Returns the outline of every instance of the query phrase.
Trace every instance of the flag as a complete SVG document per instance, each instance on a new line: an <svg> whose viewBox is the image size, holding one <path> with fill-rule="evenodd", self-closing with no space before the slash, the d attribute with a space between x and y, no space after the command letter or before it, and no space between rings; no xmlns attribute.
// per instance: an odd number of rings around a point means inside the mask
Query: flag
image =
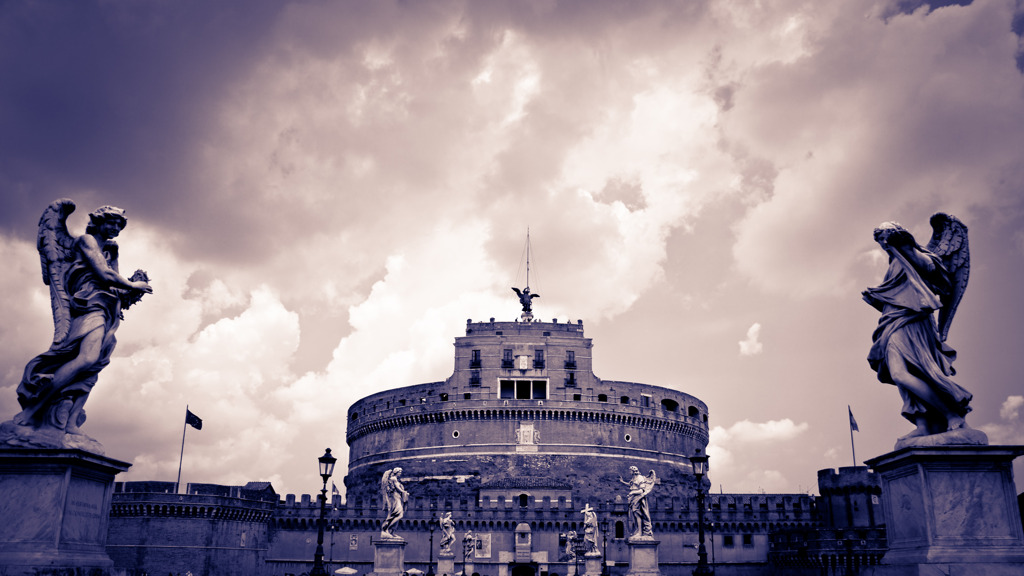
<svg viewBox="0 0 1024 576"><path fill-rule="evenodd" d="M185 422L193 427L198 430L202 430L202 419L197 416L193 413L187 408L186 411L186 418Z"/></svg>
<svg viewBox="0 0 1024 576"><path fill-rule="evenodd" d="M848 406L849 418L850 427L851 431L859 431L859 428L855 419L852 413L852 409Z"/></svg>
<svg viewBox="0 0 1024 576"><path fill-rule="evenodd" d="M335 495L340 495L340 493L336 487L335 483L333 481L332 483L332 494Z"/></svg>

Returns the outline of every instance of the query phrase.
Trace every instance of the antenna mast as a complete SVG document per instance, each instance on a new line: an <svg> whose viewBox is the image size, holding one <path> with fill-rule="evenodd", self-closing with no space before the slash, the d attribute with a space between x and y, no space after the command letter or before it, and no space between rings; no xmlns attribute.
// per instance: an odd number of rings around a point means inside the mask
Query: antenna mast
<svg viewBox="0 0 1024 576"><path fill-rule="evenodd" d="M530 240L530 230L528 226L527 235L527 249L526 272L526 289L529 289L530 259L530 253L531 249Z"/></svg>

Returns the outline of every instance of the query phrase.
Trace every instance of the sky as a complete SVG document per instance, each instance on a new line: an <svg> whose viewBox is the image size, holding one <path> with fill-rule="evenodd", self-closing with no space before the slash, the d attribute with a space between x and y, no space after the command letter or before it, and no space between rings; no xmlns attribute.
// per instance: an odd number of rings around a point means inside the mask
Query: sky
<svg viewBox="0 0 1024 576"><path fill-rule="evenodd" d="M680 389L703 400L711 410L710 481L719 492L817 492L817 470L858 463L892 450L896 439L910 431L896 387L879 383L865 360L878 317L859 292L880 282L887 263L871 232L882 221L899 221L925 244L933 212L955 213L970 229L971 278L949 333L959 383L975 394L967 424L986 432L993 444L1024 444L1024 303L1024 1L809 0L288 2L109 2L0 2L0 260L0 420L17 413L16 389L26 362L48 347L54 326L34 244L38 219L50 201L67 197L79 206L68 222L73 233L83 233L87 213L106 203L126 209L129 224L119 238L121 271L147 270L155 292L125 314L115 355L89 398L84 431L104 444L108 456L133 463L118 481L177 479L186 406L204 421L202 430L187 429L180 481L227 484L270 480L278 493L311 494L321 489L316 460L328 446L341 458L334 482L342 489L347 408L358 398L386 389L442 380L453 371L453 343L469 319L514 320L521 311L510 286L524 286L523 250L529 229L535 313L539 319L583 320L598 377ZM847 406L858 422L852 446Z"/></svg>

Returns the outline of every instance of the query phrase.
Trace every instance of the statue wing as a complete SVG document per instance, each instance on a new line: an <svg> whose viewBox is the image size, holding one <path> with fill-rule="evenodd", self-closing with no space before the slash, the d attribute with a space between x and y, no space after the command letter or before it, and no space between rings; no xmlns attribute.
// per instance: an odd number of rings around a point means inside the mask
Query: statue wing
<svg viewBox="0 0 1024 576"><path fill-rule="evenodd" d="M657 477L654 470L650 470L649 474L646 478L643 488L643 496L649 495L653 489L657 481Z"/></svg>
<svg viewBox="0 0 1024 576"><path fill-rule="evenodd" d="M521 290L515 287L510 288L519 296L522 296L522 294Z"/></svg>
<svg viewBox="0 0 1024 576"><path fill-rule="evenodd" d="M43 282L50 287L51 303L54 319L54 344L61 344L67 336L70 328L70 298L65 285L65 278L74 256L73 245L75 239L68 232L66 219L75 209L75 203L68 199L60 199L50 204L43 213L39 222L37 241L37 246L41 261Z"/></svg>
<svg viewBox="0 0 1024 576"><path fill-rule="evenodd" d="M941 259L950 277L951 290L940 298L943 305L938 315L938 328L941 341L945 341L954 315L968 283L969 273L969 251L967 227L956 217L945 213L935 213L929 221L933 229L933 234L926 248Z"/></svg>
<svg viewBox="0 0 1024 576"><path fill-rule="evenodd" d="M380 491L382 510L386 510L388 506L388 484L390 479L391 473L391 469L387 469L383 474L380 484Z"/></svg>

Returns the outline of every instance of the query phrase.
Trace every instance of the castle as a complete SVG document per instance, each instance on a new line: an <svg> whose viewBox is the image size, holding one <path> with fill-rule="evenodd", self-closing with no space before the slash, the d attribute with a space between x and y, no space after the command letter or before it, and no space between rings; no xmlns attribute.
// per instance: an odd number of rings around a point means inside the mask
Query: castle
<svg viewBox="0 0 1024 576"><path fill-rule="evenodd" d="M660 543L660 569L667 576L689 574L697 560L697 484L688 458L708 444L709 409L699 398L667 387L597 378L592 371L592 341L584 336L583 322L535 321L527 309L520 321L467 321L465 335L455 339L454 373L447 380L407 386L368 396L354 403L347 412L349 453L345 501L335 494L328 505L324 560L330 573L345 566L361 574L371 573L381 521L380 480L384 471L400 465L410 498L396 534L406 540L405 568L435 572L440 534L431 521L450 511L456 527L455 570L487 576L537 576L578 573L569 545L570 532L583 533L581 509L592 506L603 526L597 538L609 575L624 576L629 563L626 489L619 482L631 466L655 471L660 481L648 499L655 537ZM279 497L266 482L234 487L189 484L186 494L175 494L174 483L116 483L106 548L116 567L130 574L300 575L310 570L317 539L318 502L308 495ZM818 475L823 494L709 494L706 521L709 557L719 574L769 574L848 563L873 563L883 551L877 480L862 466Z"/></svg>

